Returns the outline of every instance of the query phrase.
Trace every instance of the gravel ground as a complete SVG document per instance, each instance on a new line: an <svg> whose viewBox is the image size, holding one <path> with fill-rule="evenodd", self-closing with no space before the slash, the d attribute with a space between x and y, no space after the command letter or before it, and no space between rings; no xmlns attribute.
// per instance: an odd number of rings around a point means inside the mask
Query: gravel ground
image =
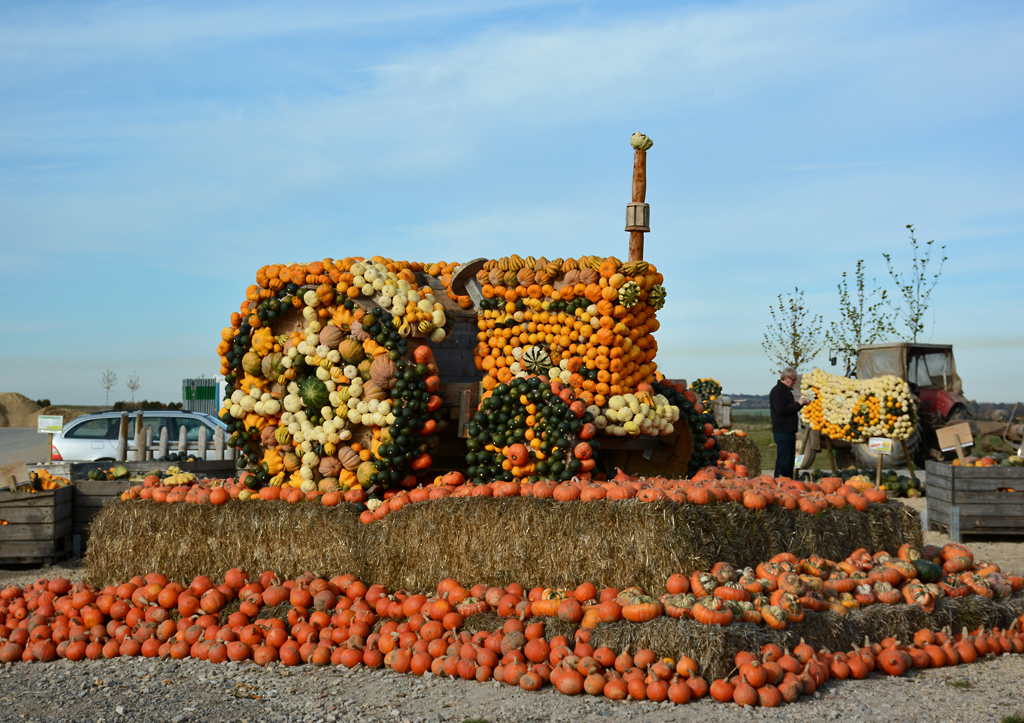
<svg viewBox="0 0 1024 723"><path fill-rule="evenodd" d="M548 689L534 694L495 683L475 683L360 669L260 667L253 664L228 663L217 666L199 661L157 661L141 658L42 664L8 664L0 669L0 719L14 721L168 721L176 723L187 721L383 721L403 723L481 719L493 722L558 721L673 721L826 720L842 718L848 721L1000 721L1004 716L1024 713L1024 693L1018 684L1024 672L1024 658L1006 655L980 664L915 672L899 679L874 674L862 681L828 683L811 697L778 709L742 709L705 700L681 706L632 701L614 702L584 696L569 698Z"/></svg>
<svg viewBox="0 0 1024 723"><path fill-rule="evenodd" d="M17 663L0 666L0 721L82 721L116 723L136 721L182 723L189 721L301 721L305 723L345 721L403 723L461 722L481 719L493 723L537 721L667 721L835 720L862 721L1002 721L1004 717L1024 715L1024 656L1006 655L973 665L913 672L899 679L873 674L863 681L829 682L811 697L778 709L741 708L705 700L682 706L631 701L613 702L584 696L569 698L548 688L535 694L492 682L483 684L398 674L385 670L269 666L264 669L250 663L213 664L190 660L123 659L42 664ZM1011 572L1024 572L1024 544L1001 542L969 542L978 556L995 561ZM75 564L46 569L0 570L0 586L59 576L80 580L82 572ZM927 533L926 542L941 545L945 540L937 533ZM923 510L923 500L910 500L910 505Z"/></svg>

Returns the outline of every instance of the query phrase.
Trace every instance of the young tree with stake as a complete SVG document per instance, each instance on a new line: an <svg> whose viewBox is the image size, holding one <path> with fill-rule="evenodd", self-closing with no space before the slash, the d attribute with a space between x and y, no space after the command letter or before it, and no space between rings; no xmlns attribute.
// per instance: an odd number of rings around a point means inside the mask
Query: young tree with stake
<svg viewBox="0 0 1024 723"><path fill-rule="evenodd" d="M772 321L764 335L762 346L773 365L772 370L773 374L777 374L788 367L798 372L810 362L821 351L823 322L821 315L812 315L804 304L804 293L795 286L793 294L787 294L784 300L782 293L778 297L778 305L769 307Z"/></svg>
<svg viewBox="0 0 1024 723"><path fill-rule="evenodd" d="M896 285L897 293L892 297L886 299L886 303L906 329L904 340L916 343L925 329L924 318L930 306L930 295L936 285L947 257L944 254L939 262L938 270L933 274L928 274L928 268L932 260L931 256L934 239L925 243L923 250L914 234L915 230L913 225L908 224L906 228L910 230L910 243L913 250L912 273L905 275L896 272L889 254L883 253L891 277ZM940 253L945 251L946 245L939 247Z"/></svg>
<svg viewBox="0 0 1024 723"><path fill-rule="evenodd" d="M857 260L854 276L854 287L851 293L847 283L847 272L843 272L841 281L837 286L839 293L839 322L833 321L825 333L825 340L843 361L847 377L852 371L857 358L857 349L860 344L870 344L880 341L889 334L894 334L895 330L887 317L882 314L883 306L888 303L887 292L876 285L869 289L865 279L864 260Z"/></svg>

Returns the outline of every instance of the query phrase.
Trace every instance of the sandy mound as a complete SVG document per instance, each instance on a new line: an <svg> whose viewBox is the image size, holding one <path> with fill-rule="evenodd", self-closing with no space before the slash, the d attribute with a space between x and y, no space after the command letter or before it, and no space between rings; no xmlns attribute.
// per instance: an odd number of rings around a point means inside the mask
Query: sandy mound
<svg viewBox="0 0 1024 723"><path fill-rule="evenodd" d="M39 407L33 401L18 393L0 393L0 427L27 428L37 428L37 418L40 414L45 415L61 416L65 424L81 415L82 411L55 406Z"/></svg>
<svg viewBox="0 0 1024 723"><path fill-rule="evenodd" d="M37 427L37 417L41 408L25 396L17 393L7 392L9 393L0 393L0 427L33 428Z"/></svg>

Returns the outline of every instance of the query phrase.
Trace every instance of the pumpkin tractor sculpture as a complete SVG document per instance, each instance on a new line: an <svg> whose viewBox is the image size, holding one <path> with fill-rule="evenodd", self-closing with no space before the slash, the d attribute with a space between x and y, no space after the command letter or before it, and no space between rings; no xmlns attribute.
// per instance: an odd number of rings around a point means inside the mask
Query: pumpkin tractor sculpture
<svg viewBox="0 0 1024 723"><path fill-rule="evenodd" d="M711 433L714 420L689 389L666 381L657 371L657 314L667 299L661 274L642 257L643 236L649 229L645 171L650 138L634 135L633 201L627 210L631 257L525 258L478 259L461 265L355 258L263 267L223 333L218 352L230 393L219 413L238 452L238 467L253 469L252 486L289 485L307 492L412 486L454 469L472 481L586 478L620 467L633 474L683 475L719 461L719 446Z"/></svg>

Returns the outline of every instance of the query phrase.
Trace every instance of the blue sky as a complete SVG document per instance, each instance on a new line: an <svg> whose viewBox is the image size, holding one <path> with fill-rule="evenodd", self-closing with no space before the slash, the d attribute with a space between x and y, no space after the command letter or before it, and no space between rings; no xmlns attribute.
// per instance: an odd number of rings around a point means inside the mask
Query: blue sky
<svg viewBox="0 0 1024 723"><path fill-rule="evenodd" d="M181 378L215 373L218 333L261 264L372 254L427 261L508 255L627 254L623 221L631 174L630 134L639 129L656 141L647 162L652 223L645 256L665 273L670 299L661 316L658 363L672 377L716 376L730 392L766 393L773 381L760 344L774 297L799 285L813 311L834 320L839 276L863 257L870 276L885 277L884 251L905 271L910 254L905 225L915 223L919 238L946 245L949 259L934 295L927 339L954 345L967 396L983 401L1024 400L1024 15L1021 3L889 2L665 3L509 2L497 3L128 3L0 2L0 304L2 389L65 403L103 403L100 375L109 367L120 377L112 398L128 398L123 381L137 371L140 397L179 400Z"/></svg>

